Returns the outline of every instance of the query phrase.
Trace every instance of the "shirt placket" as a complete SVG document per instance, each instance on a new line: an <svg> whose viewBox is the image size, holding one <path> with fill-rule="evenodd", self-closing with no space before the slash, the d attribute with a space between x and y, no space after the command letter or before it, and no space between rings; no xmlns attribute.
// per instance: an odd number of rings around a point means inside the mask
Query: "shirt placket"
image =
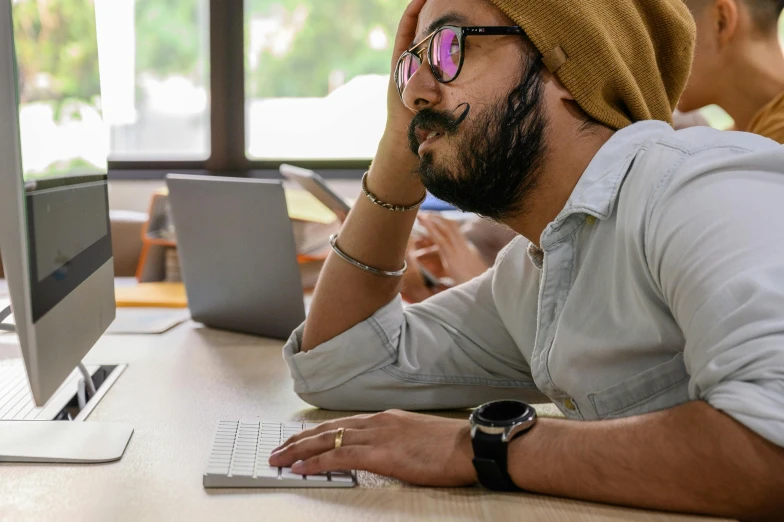
<svg viewBox="0 0 784 522"><path fill-rule="evenodd" d="M559 317L569 293L572 282L572 272L575 261L575 244L576 232L586 219L576 216L570 216L557 228L544 234L542 239L543 251L542 273L540 287L536 341L532 361L533 377L539 389L551 398L567 418L582 419L577 402L553 383L549 365L549 361Z"/></svg>

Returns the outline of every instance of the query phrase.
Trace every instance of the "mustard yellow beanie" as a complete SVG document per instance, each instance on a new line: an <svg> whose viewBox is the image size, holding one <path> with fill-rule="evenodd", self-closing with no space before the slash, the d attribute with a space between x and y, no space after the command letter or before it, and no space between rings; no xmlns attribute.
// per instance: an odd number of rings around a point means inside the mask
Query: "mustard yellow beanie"
<svg viewBox="0 0 784 522"><path fill-rule="evenodd" d="M637 121L654 119L669 122L690 74L696 30L694 22L683 0L490 0L525 31L528 37L543 56L544 63L551 72L555 73L586 113L614 129L620 129Z"/></svg>

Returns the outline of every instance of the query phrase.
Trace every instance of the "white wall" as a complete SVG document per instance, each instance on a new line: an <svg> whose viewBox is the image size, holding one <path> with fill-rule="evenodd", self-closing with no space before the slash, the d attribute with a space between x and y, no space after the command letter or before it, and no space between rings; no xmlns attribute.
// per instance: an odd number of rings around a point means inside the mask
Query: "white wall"
<svg viewBox="0 0 784 522"><path fill-rule="evenodd" d="M152 194L156 191L166 186L164 180L111 180L108 186L109 202L111 210L126 210L142 212L148 212Z"/></svg>

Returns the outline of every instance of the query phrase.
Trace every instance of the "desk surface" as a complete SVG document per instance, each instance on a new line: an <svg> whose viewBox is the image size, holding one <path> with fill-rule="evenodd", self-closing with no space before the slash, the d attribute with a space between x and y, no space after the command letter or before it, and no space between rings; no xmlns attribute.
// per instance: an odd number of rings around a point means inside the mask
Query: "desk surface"
<svg viewBox="0 0 784 522"><path fill-rule="evenodd" d="M427 520L635 521L696 520L700 518L646 512L527 494L492 494L478 488L444 489L417 488L360 472L360 488L342 490L204 490L201 482L213 430L219 420L236 418L303 419L318 421L339 417L337 413L314 410L294 395L281 352L282 343L207 329L189 322L159 336L105 336L87 357L86 363L128 363L128 368L86 421L128 422L136 428L121 462L89 466L0 464L0 519L19 521L57 520L62 521L124 520L135 521L188 520L279 520L394 521ZM0 357L19 350L6 335L0 338Z"/></svg>

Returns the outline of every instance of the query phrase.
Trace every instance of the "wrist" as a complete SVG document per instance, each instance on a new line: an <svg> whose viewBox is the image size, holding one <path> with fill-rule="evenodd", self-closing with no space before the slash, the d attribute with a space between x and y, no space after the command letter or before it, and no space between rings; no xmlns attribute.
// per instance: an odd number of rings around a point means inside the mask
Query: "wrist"
<svg viewBox="0 0 784 522"><path fill-rule="evenodd" d="M519 400L497 400L484 404L472 412L470 419L472 444L474 455L473 463L480 483L488 489L498 491L517 491L521 489L511 472L514 467L514 456L511 449L515 439L524 438L536 425L536 413L533 407Z"/></svg>
<svg viewBox="0 0 784 522"><path fill-rule="evenodd" d="M418 166L418 159L409 152L401 151L392 143L386 144L382 143L379 147L378 152L370 168L367 178L367 187L369 191L381 200L389 204L403 206L409 206L421 200L425 191L425 187L415 172Z"/></svg>
<svg viewBox="0 0 784 522"><path fill-rule="evenodd" d="M534 466L515 464L520 463L531 462L531 455L536 455L541 456L544 449L540 443L548 437L552 438L552 433L543 436L551 425L552 419L538 419L536 428L531 430L525 434L511 441L508 450L508 472L514 483L523 490L534 491L536 487L536 482L537 478L542 476L541 467L538 471Z"/></svg>
<svg viewBox="0 0 784 522"><path fill-rule="evenodd" d="M459 439L459 454L456 460L459 467L458 473L462 481L467 485L473 485L478 483L478 477L473 462L474 455L471 438L471 429L470 425L466 425L461 429Z"/></svg>

